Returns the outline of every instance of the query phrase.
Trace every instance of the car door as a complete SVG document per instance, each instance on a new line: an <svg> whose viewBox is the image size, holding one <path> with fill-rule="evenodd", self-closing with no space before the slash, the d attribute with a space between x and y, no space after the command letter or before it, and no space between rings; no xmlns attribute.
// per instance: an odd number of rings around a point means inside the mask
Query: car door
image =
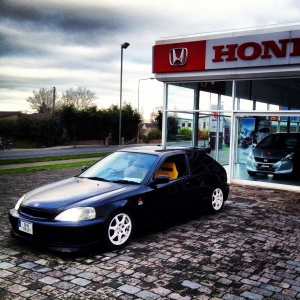
<svg viewBox="0 0 300 300"><path fill-rule="evenodd" d="M165 219L171 217L179 211L185 196L185 191L188 184L188 173L186 157L184 153L180 154L170 155L162 159L158 164L153 173L153 175L147 186L147 192L144 194L143 203L139 208L139 213L143 222L151 222L154 220ZM174 174L174 170L170 171L170 180L166 183L155 184L155 180L158 175L167 175L168 170L161 170L170 166L174 164L176 168L175 175Z"/></svg>
<svg viewBox="0 0 300 300"><path fill-rule="evenodd" d="M191 174L190 177L188 189L187 188L186 202L185 204L190 210L195 211L202 209L206 205L211 193L211 186L213 183L210 179L215 171L214 165L211 157L206 154L205 151L201 151L196 150L187 152L188 161Z"/></svg>

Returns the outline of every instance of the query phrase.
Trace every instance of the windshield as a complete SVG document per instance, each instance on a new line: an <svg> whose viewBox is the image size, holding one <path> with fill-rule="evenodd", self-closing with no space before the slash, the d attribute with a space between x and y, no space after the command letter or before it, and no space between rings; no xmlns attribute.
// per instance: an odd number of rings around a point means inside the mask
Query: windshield
<svg viewBox="0 0 300 300"><path fill-rule="evenodd" d="M277 134L273 135L270 135L264 138L261 142L257 144L256 148L265 149L280 149L295 148L299 143L299 135L287 134Z"/></svg>
<svg viewBox="0 0 300 300"><path fill-rule="evenodd" d="M128 152L123 152L115 152L99 161L99 162L93 165L85 171L78 176L81 178L87 178L95 180L98 180L127 183L125 182L134 183L138 183L142 182L152 167L155 161L157 156L149 154L136 153Z"/></svg>

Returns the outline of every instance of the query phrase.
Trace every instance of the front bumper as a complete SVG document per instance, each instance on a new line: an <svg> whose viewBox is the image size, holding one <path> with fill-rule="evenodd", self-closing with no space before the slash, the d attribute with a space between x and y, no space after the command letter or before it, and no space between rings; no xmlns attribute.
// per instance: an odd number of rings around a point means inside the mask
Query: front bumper
<svg viewBox="0 0 300 300"><path fill-rule="evenodd" d="M37 221L37 220L21 218L23 220L32 223L33 233L31 234L19 230L19 226L18 224L20 217L18 213L15 209L11 209L9 213L9 219L11 226L11 231L12 235L32 243L37 246L42 246L52 250L66 252L70 252L83 250L93 248L101 244L103 233L104 223L107 218L98 218L93 220L78 222L77 223L71 222Z"/></svg>
<svg viewBox="0 0 300 300"><path fill-rule="evenodd" d="M246 165L247 171L253 172L257 172L269 174L285 175L289 175L293 173L293 162L292 160L288 160L278 161L275 163L267 163L257 162L253 159L251 158L247 158Z"/></svg>

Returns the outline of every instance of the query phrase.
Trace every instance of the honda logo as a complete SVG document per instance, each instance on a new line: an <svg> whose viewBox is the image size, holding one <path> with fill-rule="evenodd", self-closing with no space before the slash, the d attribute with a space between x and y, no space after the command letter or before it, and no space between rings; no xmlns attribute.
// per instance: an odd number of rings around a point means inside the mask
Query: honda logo
<svg viewBox="0 0 300 300"><path fill-rule="evenodd" d="M170 50L169 55L169 61L172 66L182 66L186 64L188 56L188 52L187 48L174 48Z"/></svg>

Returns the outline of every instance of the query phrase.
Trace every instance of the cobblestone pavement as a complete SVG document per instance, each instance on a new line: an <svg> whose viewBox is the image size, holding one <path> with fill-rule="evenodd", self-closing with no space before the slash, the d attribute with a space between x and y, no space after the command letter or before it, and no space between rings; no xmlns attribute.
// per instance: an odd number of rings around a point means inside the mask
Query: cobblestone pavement
<svg viewBox="0 0 300 300"><path fill-rule="evenodd" d="M77 167L55 171L43 171L32 173L0 176L1 225L0 246L0 299L125 299L221 299L230 300L253 299L300 299L300 193L263 189L233 185L229 197L222 212L216 215L202 214L139 234L133 240L125 249L109 252L103 248L92 252L68 255L50 252L44 249L36 249L10 237L10 229L8 219L8 211L16 202L23 193L43 184L69 177L80 171Z"/></svg>

